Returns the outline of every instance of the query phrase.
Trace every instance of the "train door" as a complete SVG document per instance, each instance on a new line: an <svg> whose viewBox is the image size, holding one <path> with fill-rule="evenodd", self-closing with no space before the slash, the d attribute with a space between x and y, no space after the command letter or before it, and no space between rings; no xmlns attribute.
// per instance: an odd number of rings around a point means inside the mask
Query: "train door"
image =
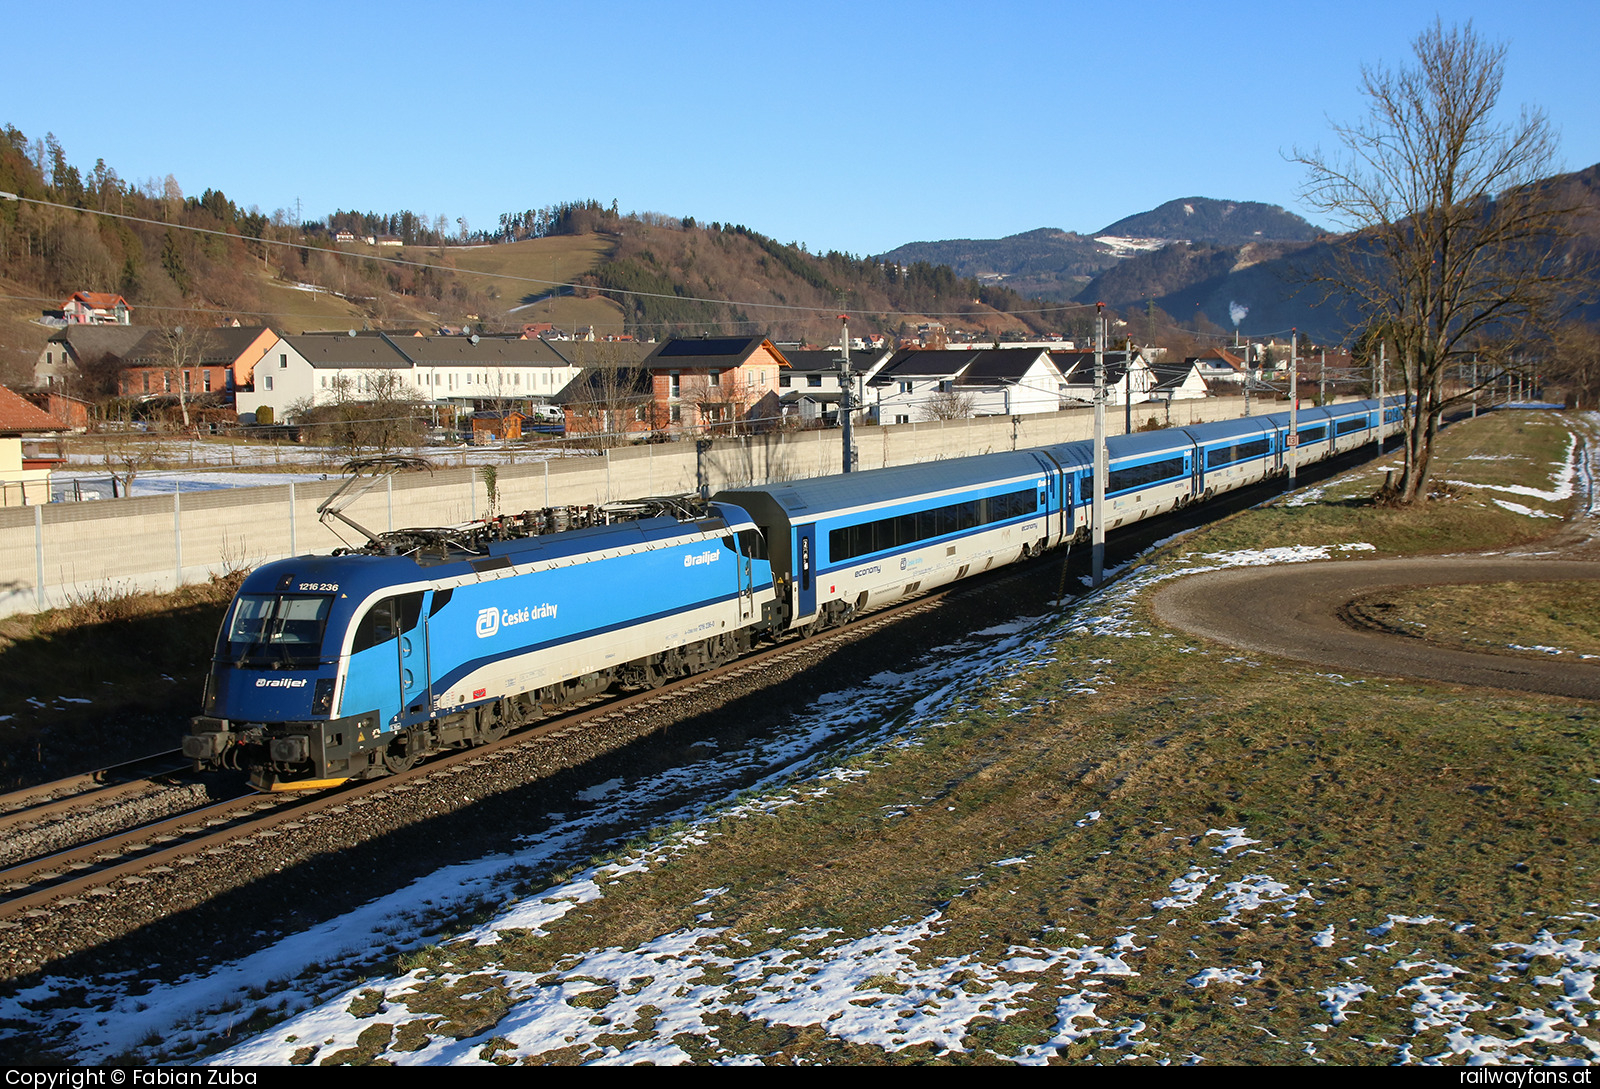
<svg viewBox="0 0 1600 1089"><path fill-rule="evenodd" d="M427 629L429 599L433 596L432 591L419 591L396 598L399 682L403 725L410 725L427 718L432 708L431 687L430 650Z"/></svg>
<svg viewBox="0 0 1600 1089"><path fill-rule="evenodd" d="M736 540L726 540L725 544L734 549L741 620L749 622L753 615L753 582L752 561L754 557L764 554L763 543L758 530L742 530L737 533Z"/></svg>
<svg viewBox="0 0 1600 1089"><path fill-rule="evenodd" d="M808 617L816 613L815 564L815 523L808 523L796 527L795 571L797 592L797 617Z"/></svg>
<svg viewBox="0 0 1600 1089"><path fill-rule="evenodd" d="M1207 456L1207 449L1204 445L1198 444L1194 447L1194 458L1191 477L1191 495L1197 499L1205 495L1205 467Z"/></svg>
<svg viewBox="0 0 1600 1089"><path fill-rule="evenodd" d="M411 705L419 700L427 708L428 678L424 612L425 590L380 599L370 604L355 625L340 712L342 716L377 713L380 731L398 727L409 717Z"/></svg>

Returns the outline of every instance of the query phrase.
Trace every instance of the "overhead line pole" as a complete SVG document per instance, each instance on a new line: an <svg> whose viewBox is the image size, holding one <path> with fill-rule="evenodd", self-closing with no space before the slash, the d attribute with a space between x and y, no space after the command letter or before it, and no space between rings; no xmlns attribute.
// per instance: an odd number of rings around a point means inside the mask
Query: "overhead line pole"
<svg viewBox="0 0 1600 1089"><path fill-rule="evenodd" d="M1094 375L1094 418L1091 525L1092 585L1098 588L1103 582L1105 541L1104 514L1108 460L1106 455L1105 414L1105 320L1103 314L1103 303L1096 303L1096 337Z"/></svg>

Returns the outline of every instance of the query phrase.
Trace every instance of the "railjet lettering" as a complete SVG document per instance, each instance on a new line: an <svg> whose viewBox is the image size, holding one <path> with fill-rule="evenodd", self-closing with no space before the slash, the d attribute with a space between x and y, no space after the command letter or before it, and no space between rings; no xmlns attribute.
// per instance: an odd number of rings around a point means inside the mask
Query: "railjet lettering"
<svg viewBox="0 0 1600 1089"><path fill-rule="evenodd" d="M557 616L558 606L550 603L543 603L536 606L525 606L518 609L500 609L492 607L481 610L477 617L475 628L478 638L487 638L496 634L501 626L510 626L542 619L552 619Z"/></svg>
<svg viewBox="0 0 1600 1089"><path fill-rule="evenodd" d="M283 678L261 678L256 680L255 687L260 688L303 688L309 682L305 679Z"/></svg>
<svg viewBox="0 0 1600 1089"><path fill-rule="evenodd" d="M696 554L684 556L684 567L689 567L717 562L721 554L719 550L710 550Z"/></svg>

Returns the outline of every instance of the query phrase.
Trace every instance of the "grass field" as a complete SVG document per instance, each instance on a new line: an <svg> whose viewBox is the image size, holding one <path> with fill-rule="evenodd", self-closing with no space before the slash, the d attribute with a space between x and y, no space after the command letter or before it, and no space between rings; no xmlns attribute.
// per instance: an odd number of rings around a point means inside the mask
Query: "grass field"
<svg viewBox="0 0 1600 1089"><path fill-rule="evenodd" d="M550 285L568 283L596 266L615 246L602 235L541 237L507 245L461 248L449 250L463 280L474 290L495 289L499 305L508 312L503 320L511 324L550 322L567 331L586 324L602 331L621 331L621 309L609 299L598 297L584 299L566 295L547 296L531 306L515 309L531 298L550 295Z"/></svg>
<svg viewBox="0 0 1600 1089"><path fill-rule="evenodd" d="M459 939L426 946L227 1053L235 1062L376 1062L1151 1063L1585 1062L1600 1055L1594 982L1599 965L1600 761L1593 704L1372 677L1347 677L1243 655L1159 628L1145 591L1186 570L1257 560L1260 547L1308 543L1327 553L1458 549L1527 540L1557 524L1536 515L1574 504L1568 424L1502 415L1449 431L1441 474L1455 481L1447 497L1414 511L1377 511L1357 501L1379 478L1373 469L1177 541L1112 588L1061 612L1049 610L947 668L882 677L877 689L901 687L899 710L872 720L857 744L799 775L722 804L575 871L529 872ZM1593 631L1593 600L1545 594L1522 611L1555 610L1558 622ZM828 704L840 713L868 696L847 691ZM1517 514L1494 501L1511 493L1533 513Z"/></svg>

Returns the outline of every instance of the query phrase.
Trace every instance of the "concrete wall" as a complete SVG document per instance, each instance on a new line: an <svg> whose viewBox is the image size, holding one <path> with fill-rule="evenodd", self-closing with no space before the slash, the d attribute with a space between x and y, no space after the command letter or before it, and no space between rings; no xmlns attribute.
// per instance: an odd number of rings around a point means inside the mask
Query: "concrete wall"
<svg viewBox="0 0 1600 1089"><path fill-rule="evenodd" d="M318 521L316 509L341 483L311 479L298 484L85 503L63 503L0 510L0 616L55 607L92 594L130 590L166 590L228 571L298 554L327 552L362 539L346 528L343 540ZM628 447L599 456L497 466L500 511L693 492L709 494L723 488L839 473L841 465L841 433L828 430ZM870 469L1092 438L1092 411L1076 409L1050 414L856 428L858 468ZM345 513L372 530L459 524L485 514L486 492L481 478L470 467L402 475L380 482ZM1135 430L1153 419L1167 427L1237 417L1243 409L1242 398L1134 405ZM1122 433L1123 412L1107 411L1107 434Z"/></svg>

